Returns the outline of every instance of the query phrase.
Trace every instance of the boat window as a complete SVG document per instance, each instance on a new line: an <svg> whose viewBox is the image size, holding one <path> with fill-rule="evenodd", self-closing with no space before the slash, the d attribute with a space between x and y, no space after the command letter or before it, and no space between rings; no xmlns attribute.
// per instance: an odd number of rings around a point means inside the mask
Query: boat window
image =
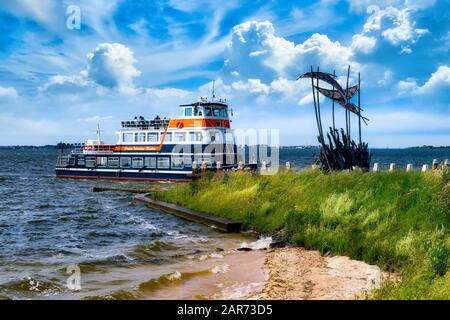
<svg viewBox="0 0 450 320"><path fill-rule="evenodd" d="M180 169L184 168L184 163L183 158L177 157L172 157L172 165L171 163L172 168Z"/></svg>
<svg viewBox="0 0 450 320"><path fill-rule="evenodd" d="M159 140L158 137L158 132L149 132L148 134L147 141L150 142L157 142Z"/></svg>
<svg viewBox="0 0 450 320"><path fill-rule="evenodd" d="M131 167L131 158L129 157L121 157L120 160L120 166L123 167Z"/></svg>
<svg viewBox="0 0 450 320"><path fill-rule="evenodd" d="M183 115L188 116L192 116L192 108L185 108L185 114Z"/></svg>
<svg viewBox="0 0 450 320"><path fill-rule="evenodd" d="M142 168L143 166L143 157L133 157L132 160L132 167L135 168Z"/></svg>
<svg viewBox="0 0 450 320"><path fill-rule="evenodd" d="M117 157L109 157L108 160L108 166L111 167L118 167L119 165L119 158Z"/></svg>
<svg viewBox="0 0 450 320"><path fill-rule="evenodd" d="M177 142L184 142L186 140L186 136L185 132L175 132L174 137L174 141Z"/></svg>
<svg viewBox="0 0 450 320"><path fill-rule="evenodd" d="M202 141L202 133L200 132L189 132L190 140L192 142L197 142Z"/></svg>
<svg viewBox="0 0 450 320"><path fill-rule="evenodd" d="M135 133L135 142L145 142L145 133L143 132L137 133L139 132Z"/></svg>
<svg viewBox="0 0 450 320"><path fill-rule="evenodd" d="M205 110L205 116L207 116L211 117L212 115L212 109L210 107L206 107Z"/></svg>
<svg viewBox="0 0 450 320"><path fill-rule="evenodd" d="M85 164L85 160L84 156L78 156L77 160L77 164L81 166L84 166Z"/></svg>
<svg viewBox="0 0 450 320"><path fill-rule="evenodd" d="M123 137L122 141L125 142L133 142L133 133L123 133Z"/></svg>
<svg viewBox="0 0 450 320"><path fill-rule="evenodd" d="M215 108L214 107L213 112L214 117L220 117L220 110L219 108Z"/></svg>
<svg viewBox="0 0 450 320"><path fill-rule="evenodd" d="M96 165L96 157L86 157L86 162L85 160L86 165L84 166L89 167L95 167Z"/></svg>
<svg viewBox="0 0 450 320"><path fill-rule="evenodd" d="M165 142L169 142L172 141L172 132L167 132L164 140Z"/></svg>
<svg viewBox="0 0 450 320"><path fill-rule="evenodd" d="M221 136L220 132L214 131L210 131L210 140L211 142L220 141Z"/></svg>
<svg viewBox="0 0 450 320"><path fill-rule="evenodd" d="M170 166L170 162L169 157L158 157L157 162L157 167L160 169L168 169Z"/></svg>
<svg viewBox="0 0 450 320"><path fill-rule="evenodd" d="M204 109L203 111L203 107L196 107L198 106L194 107L193 115L196 116L202 116Z"/></svg>
<svg viewBox="0 0 450 320"><path fill-rule="evenodd" d="M96 161L97 166L106 167L107 165L107 157L97 157L97 163Z"/></svg>
<svg viewBox="0 0 450 320"><path fill-rule="evenodd" d="M192 158L190 157L185 157L184 159L184 163L186 167L191 167L192 165Z"/></svg>
<svg viewBox="0 0 450 320"><path fill-rule="evenodd" d="M220 117L225 118L227 118L227 110L225 108L221 108L223 109L220 109Z"/></svg>
<svg viewBox="0 0 450 320"><path fill-rule="evenodd" d="M233 133L228 131L225 133L225 137L226 143L234 143L234 140Z"/></svg>
<svg viewBox="0 0 450 320"><path fill-rule="evenodd" d="M147 168L156 168L156 157L145 157L144 160L144 166Z"/></svg>

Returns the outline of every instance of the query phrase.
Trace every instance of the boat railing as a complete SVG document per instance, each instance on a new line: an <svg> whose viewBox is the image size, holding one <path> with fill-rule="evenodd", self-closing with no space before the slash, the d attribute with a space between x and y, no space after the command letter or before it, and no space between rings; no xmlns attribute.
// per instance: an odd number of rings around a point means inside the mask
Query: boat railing
<svg viewBox="0 0 450 320"><path fill-rule="evenodd" d="M123 121L121 122L122 130L134 130L138 129L142 130L155 129L157 130L162 129L166 129L169 125L170 119L160 119L156 118L153 120L141 120L127 121Z"/></svg>
<svg viewBox="0 0 450 320"><path fill-rule="evenodd" d="M75 157L74 157L70 155L60 155L57 160L57 164L55 164L59 167L67 167L75 164Z"/></svg>

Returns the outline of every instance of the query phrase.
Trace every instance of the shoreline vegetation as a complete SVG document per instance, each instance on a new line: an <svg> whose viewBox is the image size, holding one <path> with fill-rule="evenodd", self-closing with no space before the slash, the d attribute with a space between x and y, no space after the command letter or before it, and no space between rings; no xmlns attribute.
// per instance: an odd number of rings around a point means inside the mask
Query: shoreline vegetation
<svg viewBox="0 0 450 320"><path fill-rule="evenodd" d="M365 298L374 299L450 299L450 274L449 270L450 248L450 175L448 171L426 172L381 172L377 173L345 172L323 173L318 170L295 172L285 170L273 175L254 175L248 172L227 172L209 173L192 183L179 185L172 189L154 192L153 197L158 200L175 203L191 209L242 222L245 229L286 239L294 245L310 250L318 250L323 255L343 255L380 267L382 271L399 274L402 281L385 281L380 289L375 289Z"/></svg>

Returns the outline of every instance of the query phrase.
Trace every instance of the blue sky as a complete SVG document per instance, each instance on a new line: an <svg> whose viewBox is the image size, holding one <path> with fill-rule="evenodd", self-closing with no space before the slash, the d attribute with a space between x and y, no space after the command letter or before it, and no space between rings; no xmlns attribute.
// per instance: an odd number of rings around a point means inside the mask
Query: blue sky
<svg viewBox="0 0 450 320"><path fill-rule="evenodd" d="M320 65L321 70L331 72L335 69L343 86L347 65L352 66L351 84L355 83L358 70L362 77L362 105L370 122L362 134L372 147L391 147L421 145L450 145L450 1L414 0L370 1L336 0L310 1L229 1L223 2L202 0L134 1L129 0L67 1L0 0L0 145L29 144L52 144L61 141L80 142L93 135L97 121L103 127L105 140L114 142L119 123L136 115L152 116L175 116L179 114L178 105L196 100L200 96L210 95L213 79L216 84L216 96L228 99L234 111L233 128L279 129L281 145L317 144L315 121L309 81L295 81L298 74L308 71L311 65ZM72 5L80 8L80 29L67 28L67 8ZM330 125L330 102L322 100L324 125ZM339 125L343 126L344 113L340 109L337 115Z"/></svg>

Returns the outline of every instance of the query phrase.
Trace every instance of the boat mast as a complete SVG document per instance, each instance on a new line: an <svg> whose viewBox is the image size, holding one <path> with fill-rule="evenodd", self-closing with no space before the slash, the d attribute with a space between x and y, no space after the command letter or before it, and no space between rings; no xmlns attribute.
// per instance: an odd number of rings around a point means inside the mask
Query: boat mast
<svg viewBox="0 0 450 320"><path fill-rule="evenodd" d="M97 129L96 131L98 144L102 143L101 142L101 132L100 127L98 122L97 125Z"/></svg>

